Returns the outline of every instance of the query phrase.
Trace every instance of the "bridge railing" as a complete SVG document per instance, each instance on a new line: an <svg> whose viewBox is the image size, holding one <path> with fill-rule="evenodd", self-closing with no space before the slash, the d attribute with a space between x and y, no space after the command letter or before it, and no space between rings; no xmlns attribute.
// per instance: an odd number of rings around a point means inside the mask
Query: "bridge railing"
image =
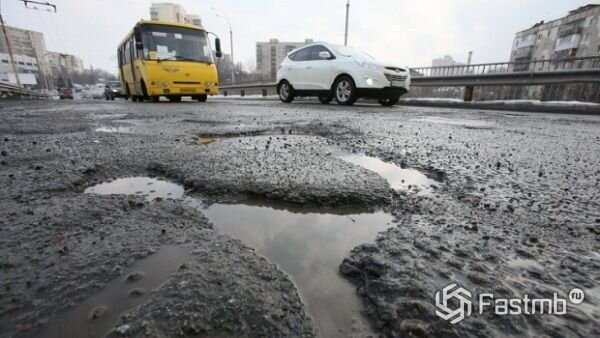
<svg viewBox="0 0 600 338"><path fill-rule="evenodd" d="M532 72L548 72L565 70L588 69L596 69L600 68L600 55L598 56L569 58L561 59L544 59L531 61L513 62L490 63L434 67L424 67L410 68L412 77L441 77L471 75L479 75L503 73Z"/></svg>

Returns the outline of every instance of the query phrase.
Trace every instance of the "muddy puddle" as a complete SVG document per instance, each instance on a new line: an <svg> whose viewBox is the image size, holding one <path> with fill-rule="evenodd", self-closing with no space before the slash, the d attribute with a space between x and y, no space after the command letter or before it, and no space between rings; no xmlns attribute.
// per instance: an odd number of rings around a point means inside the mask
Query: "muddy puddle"
<svg viewBox="0 0 600 338"><path fill-rule="evenodd" d="M352 164L358 165L368 170L375 172L387 180L391 188L397 190L415 191L421 194L431 193L433 189L432 186L437 186L439 183L429 178L419 171L414 169L404 169L392 163L385 162L377 158L359 154L342 154L337 157Z"/></svg>
<svg viewBox="0 0 600 338"><path fill-rule="evenodd" d="M373 333L360 313L362 306L356 294L355 287L341 277L338 271L339 265L353 247L363 243L373 242L378 232L386 229L392 226L392 216L382 212L370 213L350 212L343 210L336 210L326 213L319 209L297 208L282 205L258 204L214 204L207 206L199 199L185 195L182 187L173 183L145 177L135 177L120 179L88 188L85 193L110 194L136 194L151 199L155 197L182 197L182 201L200 210L223 232L242 241L272 262L277 264L281 270L287 273L296 285L309 313L315 320L323 337L347 337L351 335L366 336Z"/></svg>
<svg viewBox="0 0 600 338"><path fill-rule="evenodd" d="M145 258L138 261L130 267L124 270L120 276L110 282L96 294L80 303L74 308L56 320L50 321L48 326L36 337L47 338L77 337L82 338L103 337L110 332L122 313L146 301L150 296L153 290L160 288L178 268L182 264L192 259L187 250L177 246L163 246L156 252Z"/></svg>

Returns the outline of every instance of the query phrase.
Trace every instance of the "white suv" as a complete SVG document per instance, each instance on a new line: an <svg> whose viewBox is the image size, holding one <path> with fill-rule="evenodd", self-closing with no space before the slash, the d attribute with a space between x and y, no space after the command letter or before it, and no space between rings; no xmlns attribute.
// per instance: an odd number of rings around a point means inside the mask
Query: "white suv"
<svg viewBox="0 0 600 338"><path fill-rule="evenodd" d="M384 64L377 61L369 55L354 48L319 42L299 48L290 52L281 63L277 72L277 89L281 101L288 103L293 101L296 96L318 96L320 101L325 104L335 98L338 104L345 105L351 105L359 98L376 98L383 106L392 106L399 100L400 96L408 92L410 85L410 76L408 68Z"/></svg>

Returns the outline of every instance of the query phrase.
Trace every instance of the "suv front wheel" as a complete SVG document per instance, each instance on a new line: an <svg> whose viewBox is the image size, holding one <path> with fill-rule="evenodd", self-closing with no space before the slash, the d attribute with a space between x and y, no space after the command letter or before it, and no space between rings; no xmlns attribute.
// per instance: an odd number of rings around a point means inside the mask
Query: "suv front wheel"
<svg viewBox="0 0 600 338"><path fill-rule="evenodd" d="M290 103L293 101L294 97L294 91L292 86L286 80L282 80L284 81L281 81L278 87L278 94L281 101L285 103Z"/></svg>
<svg viewBox="0 0 600 338"><path fill-rule="evenodd" d="M357 98L357 93L356 87L353 80L348 76L341 76L335 83L334 88L333 86L334 94L335 98L338 104L343 105L353 105Z"/></svg>

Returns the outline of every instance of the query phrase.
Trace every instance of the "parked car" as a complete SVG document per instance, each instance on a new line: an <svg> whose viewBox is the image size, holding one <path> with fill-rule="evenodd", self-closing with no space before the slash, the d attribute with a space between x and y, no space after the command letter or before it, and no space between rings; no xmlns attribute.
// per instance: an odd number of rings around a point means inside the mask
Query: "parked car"
<svg viewBox="0 0 600 338"><path fill-rule="evenodd" d="M104 94L106 100L114 100L116 96L117 97L126 97L122 90L121 83L120 81L110 81L105 85Z"/></svg>
<svg viewBox="0 0 600 338"><path fill-rule="evenodd" d="M327 104L334 98L341 105L351 105L359 98L371 98L378 99L383 106L391 106L398 102L399 98L410 90L410 74L408 68L379 62L369 55L355 48L319 42L292 51L284 58L277 72L277 90L281 101L288 103L293 101L296 96L317 96L322 103Z"/></svg>
<svg viewBox="0 0 600 338"><path fill-rule="evenodd" d="M61 88L59 92L59 97L61 100L64 99L74 99L72 89L68 88Z"/></svg>

